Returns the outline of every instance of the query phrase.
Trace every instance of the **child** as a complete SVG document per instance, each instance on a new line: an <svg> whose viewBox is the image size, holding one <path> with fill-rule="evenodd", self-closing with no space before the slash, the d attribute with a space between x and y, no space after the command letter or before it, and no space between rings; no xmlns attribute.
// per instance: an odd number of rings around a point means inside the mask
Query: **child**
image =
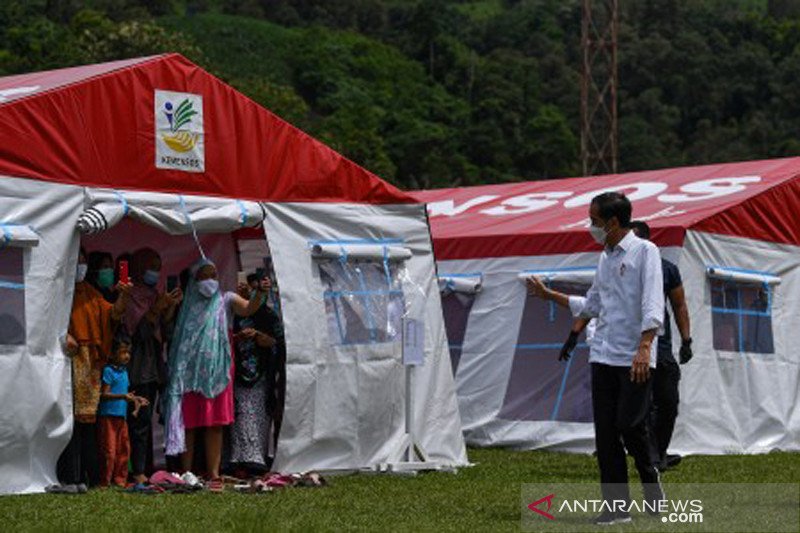
<svg viewBox="0 0 800 533"><path fill-rule="evenodd" d="M126 365L130 359L131 339L121 326L114 338L109 364L104 367L102 377L100 403L98 413L98 437L100 453L100 487L108 487L112 481L117 486L124 487L127 480L127 468L130 452L130 446L126 421L127 403L134 403L133 417L137 415L140 407L149 405L147 400L128 392L129 380Z"/></svg>

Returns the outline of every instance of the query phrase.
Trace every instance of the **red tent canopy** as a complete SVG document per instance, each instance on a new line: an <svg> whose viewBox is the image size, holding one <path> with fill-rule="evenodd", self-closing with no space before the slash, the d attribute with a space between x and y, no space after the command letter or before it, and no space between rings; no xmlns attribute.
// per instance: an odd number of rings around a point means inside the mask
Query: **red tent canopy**
<svg viewBox="0 0 800 533"><path fill-rule="evenodd" d="M800 246L800 158L779 159L690 167L591 177L412 192L414 198L427 203L437 260L494 257L542 255L595 251L599 250L587 230L589 203L594 196L606 191L624 191L633 202L633 218L647 220L653 230L653 241L662 246L681 245L688 229Z"/></svg>
<svg viewBox="0 0 800 533"><path fill-rule="evenodd" d="M172 54L0 78L0 174L87 186L183 193L265 201L408 203L415 200L284 121L181 56Z"/></svg>

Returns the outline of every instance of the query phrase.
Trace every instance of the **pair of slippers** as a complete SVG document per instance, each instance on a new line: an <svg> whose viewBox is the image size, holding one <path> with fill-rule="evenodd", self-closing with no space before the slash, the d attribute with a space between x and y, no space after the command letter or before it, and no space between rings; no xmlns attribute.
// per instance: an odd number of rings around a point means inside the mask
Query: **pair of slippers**
<svg viewBox="0 0 800 533"><path fill-rule="evenodd" d="M44 489L46 493L57 494L83 494L87 493L88 489L86 485L82 483L77 484L54 484L48 486Z"/></svg>
<svg viewBox="0 0 800 533"><path fill-rule="evenodd" d="M315 472L311 472L300 475L302 476L296 481L296 486L303 487L323 487L327 486L327 482L319 473Z"/></svg>
<svg viewBox="0 0 800 533"><path fill-rule="evenodd" d="M165 489L157 485L150 484L144 483L137 483L124 490L125 492L139 494L160 494L165 492Z"/></svg>

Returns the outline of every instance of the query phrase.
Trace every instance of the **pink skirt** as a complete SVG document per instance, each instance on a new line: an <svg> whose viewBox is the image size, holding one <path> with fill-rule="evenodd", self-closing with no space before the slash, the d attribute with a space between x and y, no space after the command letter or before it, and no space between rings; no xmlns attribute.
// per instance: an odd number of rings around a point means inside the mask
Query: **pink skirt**
<svg viewBox="0 0 800 533"><path fill-rule="evenodd" d="M232 424L234 420L234 396L233 392L234 370L234 363L232 359L230 374L230 380L228 385L221 394L213 398L208 398L197 392L189 392L184 394L182 398L182 411L185 430L204 427L223 426Z"/></svg>

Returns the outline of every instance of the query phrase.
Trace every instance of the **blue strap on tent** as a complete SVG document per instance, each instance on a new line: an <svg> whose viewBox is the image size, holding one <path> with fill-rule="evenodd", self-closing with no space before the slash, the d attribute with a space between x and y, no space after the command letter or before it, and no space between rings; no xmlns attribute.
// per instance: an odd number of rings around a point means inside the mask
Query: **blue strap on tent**
<svg viewBox="0 0 800 533"><path fill-rule="evenodd" d="M381 295L401 295L404 293L400 290L382 291L377 291L366 289L368 290L341 290L337 291L333 290L327 290L324 295L324 298L328 299L339 298L343 296L358 296Z"/></svg>
<svg viewBox="0 0 800 533"><path fill-rule="evenodd" d="M179 204L182 212L185 218L186 223L190 226L194 239L199 250L202 258L207 261L207 257L205 254L196 231L196 229L186 207L185 201L183 195L178 194Z"/></svg>
<svg viewBox="0 0 800 533"><path fill-rule="evenodd" d="M768 283L764 282L763 281L762 286L763 290L766 292L767 298L767 312L771 314L772 306L772 292L771 287Z"/></svg>
<svg viewBox="0 0 800 533"><path fill-rule="evenodd" d="M346 249L344 245L340 245L340 252L339 261L342 269L348 281L352 280L352 276L348 268L348 254Z"/></svg>
<svg viewBox="0 0 800 533"><path fill-rule="evenodd" d="M346 335L342 323L339 305L339 298L333 298L334 307L337 326L339 332L341 344L346 344Z"/></svg>
<svg viewBox="0 0 800 533"><path fill-rule="evenodd" d="M555 322L556 316L555 317L556 311L556 306L554 302L550 300L549 305L549 322ZM548 289L551 288L551 278L547 277L544 282L545 285Z"/></svg>
<svg viewBox="0 0 800 533"><path fill-rule="evenodd" d="M121 204L123 208L123 213L126 217L129 213L129 205L126 198L124 196L120 191L116 190L113 191L113 192Z"/></svg>
<svg viewBox="0 0 800 533"><path fill-rule="evenodd" d="M742 353L744 352L744 335L743 331L744 327L744 314L738 314L738 342L739 352Z"/></svg>
<svg viewBox="0 0 800 533"><path fill-rule="evenodd" d="M0 280L0 288L4 289L19 290L24 290L25 287L24 284L20 283L11 282Z"/></svg>
<svg viewBox="0 0 800 533"><path fill-rule="evenodd" d="M247 222L247 216L248 216L246 207L244 203L240 200L236 200L238 206L239 206L241 214L240 221L241 227L245 227Z"/></svg>
<svg viewBox="0 0 800 533"><path fill-rule="evenodd" d="M0 224L0 229L2 229L3 237L2 245L0 243L0 249L2 249L9 245L12 239L11 233L8 227L8 225L4 224Z"/></svg>
<svg viewBox="0 0 800 533"><path fill-rule="evenodd" d="M371 343L375 343L377 340L376 326L372 312L372 306L369 296L374 293L374 291L370 291L367 286L361 269L359 268L357 271L362 294L362 298L364 302L367 321L370 334L370 339Z"/></svg>
<svg viewBox="0 0 800 533"><path fill-rule="evenodd" d="M455 292L455 281L451 278L447 278L445 282L445 291L454 292Z"/></svg>
<svg viewBox="0 0 800 533"><path fill-rule="evenodd" d="M550 421L556 421L557 417L566 387L568 377L572 362L576 358L574 353L573 356L569 358L565 367L560 386L557 395L553 410L551 414Z"/></svg>
<svg viewBox="0 0 800 533"><path fill-rule="evenodd" d="M563 343L527 343L529 344L522 343L515 346L516 349L535 350L544 350L559 349L559 350L563 347ZM587 348L589 344L585 343L578 343L575 348Z"/></svg>
<svg viewBox="0 0 800 533"><path fill-rule="evenodd" d="M391 291L392 285L391 275L389 265L389 258L388 245L383 245L383 265L388 287Z"/></svg>

